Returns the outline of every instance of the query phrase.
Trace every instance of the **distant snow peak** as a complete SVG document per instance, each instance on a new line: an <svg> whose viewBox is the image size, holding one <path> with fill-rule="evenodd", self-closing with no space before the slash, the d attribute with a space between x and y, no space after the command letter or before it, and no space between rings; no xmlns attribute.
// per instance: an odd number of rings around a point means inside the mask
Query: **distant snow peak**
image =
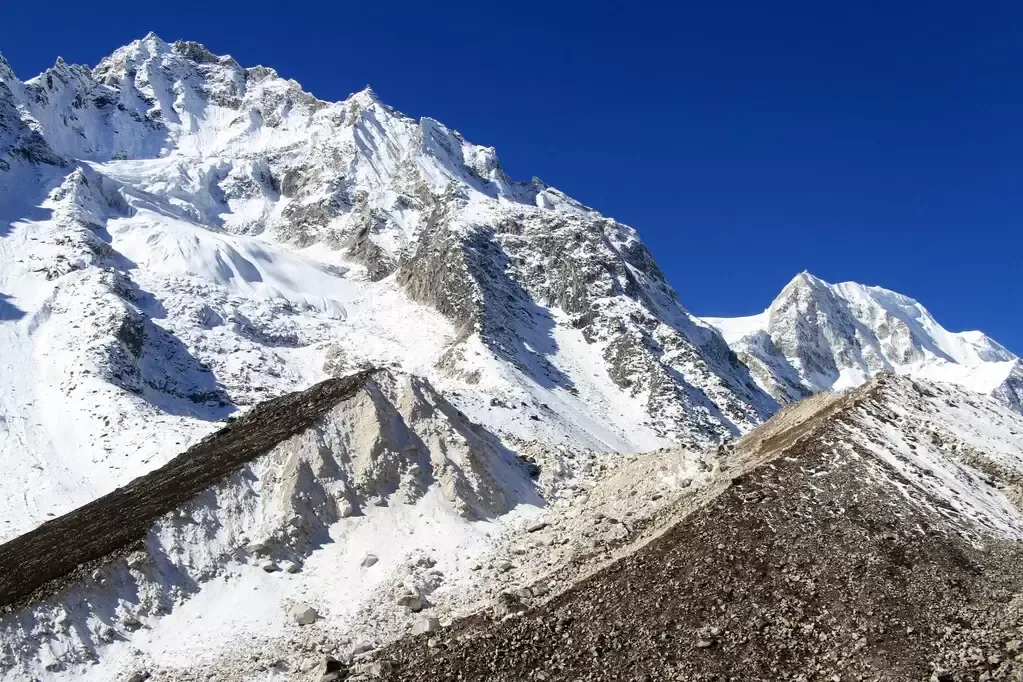
<svg viewBox="0 0 1023 682"><path fill-rule="evenodd" d="M918 301L887 289L850 282L830 284L804 271L791 280L763 314L741 318L706 318L709 323L718 328L734 350L748 365L762 387L783 402L790 402L818 390L843 388L860 383L883 370L960 384L975 391L1000 396L1004 403L1011 405L1017 392L1019 359L1000 345L979 331L952 333L943 328Z"/></svg>

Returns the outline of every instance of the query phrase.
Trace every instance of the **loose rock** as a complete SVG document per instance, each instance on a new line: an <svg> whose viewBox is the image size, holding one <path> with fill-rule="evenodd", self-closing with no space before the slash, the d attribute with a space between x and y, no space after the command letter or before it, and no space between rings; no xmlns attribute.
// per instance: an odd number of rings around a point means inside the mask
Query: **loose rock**
<svg viewBox="0 0 1023 682"><path fill-rule="evenodd" d="M437 632L441 629L440 621L438 618L430 616L431 617L422 617L412 626L412 634L415 635Z"/></svg>
<svg viewBox="0 0 1023 682"><path fill-rule="evenodd" d="M318 617L317 611L307 604L299 602L290 608L288 613L290 618L299 625L309 625L315 622Z"/></svg>

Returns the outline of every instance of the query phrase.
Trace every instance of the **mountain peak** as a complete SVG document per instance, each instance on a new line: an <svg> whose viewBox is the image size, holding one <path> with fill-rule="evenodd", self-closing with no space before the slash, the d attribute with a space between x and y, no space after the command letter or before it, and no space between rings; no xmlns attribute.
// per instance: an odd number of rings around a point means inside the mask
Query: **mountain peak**
<svg viewBox="0 0 1023 682"><path fill-rule="evenodd" d="M803 300L808 298L817 299L828 295L831 285L811 274L807 269L796 275L785 285L772 302L768 309L773 310L791 305L792 300Z"/></svg>
<svg viewBox="0 0 1023 682"><path fill-rule="evenodd" d="M803 270L792 279L787 286L800 285L808 285L814 287L827 286L827 283L815 276L807 270Z"/></svg>
<svg viewBox="0 0 1023 682"><path fill-rule="evenodd" d="M362 89L353 93L349 96L348 100L357 102L363 106L369 106L373 104L380 104L382 103L378 96L371 86L368 84Z"/></svg>
<svg viewBox="0 0 1023 682"><path fill-rule="evenodd" d="M143 38L134 40L130 43L118 49L107 59L121 55L130 55L136 57L149 57L164 53L170 49L170 45L164 41L154 32L150 31Z"/></svg>
<svg viewBox="0 0 1023 682"><path fill-rule="evenodd" d="M593 412L592 404L614 406L583 426L547 427L547 435L600 447L630 449L675 437L703 445L760 423L777 407L730 355L723 339L692 321L632 230L585 207L556 190L513 183L502 170L494 147L474 144L428 115L415 120L386 107L369 85L342 102L318 101L293 81L269 82L269 68L240 69L194 41L166 43L153 32L105 58L88 76L104 88L80 87L80 105L68 116L73 98L52 96L35 104L46 122L39 139L65 158L90 161L102 188L121 188L95 196L111 203L86 213L76 202L68 211L67 230L127 217L129 223L88 253L68 252L65 260L84 270L99 254L120 254L160 280L148 284L157 300L217 298L196 316L183 317L175 349L197 355L182 360L174 378L118 370L117 380L137 390L144 381L171 387L190 402L182 411L204 413L205 399L226 393L237 405L314 380L320 367L392 362L415 349L417 368L428 374L438 368L502 385L537 385L542 405L552 403L547 391L579 395L579 412ZM407 341L404 327L390 350L371 350L375 339L392 335L390 322L371 329L352 292L395 274L394 308L404 317L439 314L423 325L438 331L432 341ZM229 366L234 351L208 352L202 341L211 326L228 327L238 349L283 344L302 348L312 361L299 367L275 367L279 356L261 354L266 363L237 376ZM592 372L559 349L555 327L587 344L590 362L607 368L605 383L588 384ZM322 359L329 329L344 328L343 350ZM316 266L291 250L318 245L324 248ZM136 205L161 216L158 224L133 219ZM535 414L517 432L532 437L542 420ZM147 326L144 310L131 308L133 329ZM156 328L129 338L133 349L141 337L161 339ZM250 300L256 312L235 310L235 300ZM577 316L572 322L557 318L554 308ZM476 345L489 360L475 367ZM457 368L436 363L458 356ZM648 274L641 281L631 274L635 267ZM83 244L94 237L74 232Z"/></svg>
<svg viewBox="0 0 1023 682"><path fill-rule="evenodd" d="M1007 363L1016 357L981 332L954 333L944 329L918 301L888 289L851 282L831 284L804 270L786 285L765 314L744 318L710 319L734 349L752 367L766 390L783 402L799 399L808 393L829 388L842 389L862 382L881 371L896 371L933 379L950 381L984 393L996 392L1008 375Z"/></svg>

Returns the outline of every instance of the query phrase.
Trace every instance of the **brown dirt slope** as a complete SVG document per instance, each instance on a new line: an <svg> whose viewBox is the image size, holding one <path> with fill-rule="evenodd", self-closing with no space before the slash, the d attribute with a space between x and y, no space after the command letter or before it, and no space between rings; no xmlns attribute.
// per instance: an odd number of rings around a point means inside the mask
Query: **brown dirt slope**
<svg viewBox="0 0 1023 682"><path fill-rule="evenodd" d="M812 414L782 413L789 425L774 423L737 446L753 469L737 474L721 493L648 544L531 611L499 621L480 613L437 633L404 639L377 656L391 663L391 680L486 680L496 682L518 680L1023 680L1023 552L1015 542L991 540L980 547L968 544L926 500L912 500L895 484L900 474L856 446L850 436L861 411L884 408L876 397L887 377L842 398L819 398L815 407L796 408Z"/></svg>

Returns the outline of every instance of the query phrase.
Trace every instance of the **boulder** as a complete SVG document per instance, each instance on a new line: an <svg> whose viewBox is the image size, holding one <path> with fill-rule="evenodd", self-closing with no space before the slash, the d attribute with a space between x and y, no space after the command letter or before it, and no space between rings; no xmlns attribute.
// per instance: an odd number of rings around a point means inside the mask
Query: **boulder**
<svg viewBox="0 0 1023 682"><path fill-rule="evenodd" d="M366 568L370 567L374 565L378 562L378 557L372 554L367 554L360 563L362 567Z"/></svg>
<svg viewBox="0 0 1023 682"><path fill-rule="evenodd" d="M511 615L520 613L526 610L526 606L518 595L512 592L502 592L498 597L494 606L494 613L497 618L504 618Z"/></svg>
<svg viewBox="0 0 1023 682"><path fill-rule="evenodd" d="M440 622L438 618L430 616L422 617L413 625L411 633L414 635L437 632L441 629Z"/></svg>
<svg viewBox="0 0 1023 682"><path fill-rule="evenodd" d="M375 661L368 666L367 671L371 676L379 678L385 677L391 673L393 669L392 663L388 660L381 660L379 661Z"/></svg>
<svg viewBox="0 0 1023 682"><path fill-rule="evenodd" d="M412 613L417 613L423 610L424 606L422 600L418 597L411 597L405 601L404 604Z"/></svg>
<svg viewBox="0 0 1023 682"><path fill-rule="evenodd" d="M347 671L347 666L343 662L330 657L326 657L318 661L311 669L312 677L320 682L333 682L336 680L343 680Z"/></svg>
<svg viewBox="0 0 1023 682"><path fill-rule="evenodd" d="M403 594L398 598L397 603L399 606L403 606L413 613L417 613L421 611L426 607L424 601L418 594Z"/></svg>
<svg viewBox="0 0 1023 682"><path fill-rule="evenodd" d="M289 617L295 622L300 625L309 625L315 622L319 616L315 609L307 604L299 602L293 605L288 612Z"/></svg>
<svg viewBox="0 0 1023 682"><path fill-rule="evenodd" d="M426 554L422 554L417 556L415 560L415 566L423 568L433 568L436 564L436 560L432 557Z"/></svg>

